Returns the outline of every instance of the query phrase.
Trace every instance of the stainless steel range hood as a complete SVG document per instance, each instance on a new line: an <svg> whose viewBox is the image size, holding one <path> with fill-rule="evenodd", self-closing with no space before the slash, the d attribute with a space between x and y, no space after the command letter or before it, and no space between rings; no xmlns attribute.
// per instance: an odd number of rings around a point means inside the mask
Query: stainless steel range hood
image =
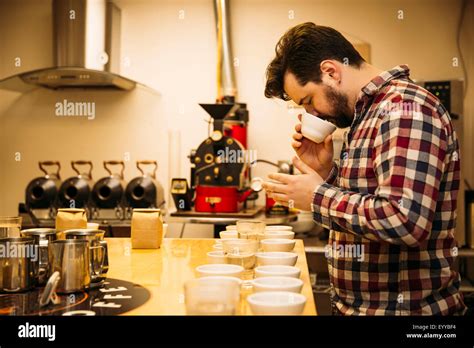
<svg viewBox="0 0 474 348"><path fill-rule="evenodd" d="M0 81L0 88L21 91L26 91L39 86L52 89L65 88L108 88L126 90L133 89L137 83L120 75L121 60L120 49L121 11L115 4L105 0L53 0L52 4L53 26L53 48L54 66L22 73Z"/></svg>

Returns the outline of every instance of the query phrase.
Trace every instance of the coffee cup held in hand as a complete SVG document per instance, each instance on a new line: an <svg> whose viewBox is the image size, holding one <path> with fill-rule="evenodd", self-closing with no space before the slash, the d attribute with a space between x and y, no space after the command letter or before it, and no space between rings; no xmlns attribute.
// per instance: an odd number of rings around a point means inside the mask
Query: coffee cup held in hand
<svg viewBox="0 0 474 348"><path fill-rule="evenodd" d="M322 119L318 117L305 112L302 115L301 119L302 123L301 132L304 137L316 143L322 143L326 137L331 134L336 130L336 126L329 122Z"/></svg>

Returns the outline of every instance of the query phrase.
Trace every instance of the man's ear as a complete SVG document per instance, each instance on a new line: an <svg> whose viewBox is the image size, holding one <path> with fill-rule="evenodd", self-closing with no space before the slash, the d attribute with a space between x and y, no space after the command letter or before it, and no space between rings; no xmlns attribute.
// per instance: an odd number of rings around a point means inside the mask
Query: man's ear
<svg viewBox="0 0 474 348"><path fill-rule="evenodd" d="M320 63L321 74L321 78L323 82L327 85L334 87L335 87L340 84L341 78L341 70L339 65L333 60L325 60Z"/></svg>

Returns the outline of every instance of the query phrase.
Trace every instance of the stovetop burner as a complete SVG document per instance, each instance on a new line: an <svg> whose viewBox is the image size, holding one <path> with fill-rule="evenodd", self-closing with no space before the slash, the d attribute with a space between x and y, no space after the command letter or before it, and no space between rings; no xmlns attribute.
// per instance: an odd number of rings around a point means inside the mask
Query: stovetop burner
<svg viewBox="0 0 474 348"><path fill-rule="evenodd" d="M118 315L129 311L142 305L148 301L150 297L150 292L145 288L140 285L125 281L116 279L107 279L101 286L89 290L71 294L57 294L61 302L57 305L49 305L40 309L39 303L39 299L44 288L37 288L29 292L10 294L0 294L0 316L41 315L39 316L56 315Z"/></svg>

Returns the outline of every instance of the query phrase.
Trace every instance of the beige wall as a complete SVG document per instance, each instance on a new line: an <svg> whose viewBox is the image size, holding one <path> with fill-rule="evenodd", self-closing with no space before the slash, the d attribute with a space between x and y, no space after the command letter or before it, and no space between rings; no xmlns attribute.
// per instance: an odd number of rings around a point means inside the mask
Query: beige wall
<svg viewBox="0 0 474 348"><path fill-rule="evenodd" d="M474 0L469 0L464 16L464 23L461 33L461 49L463 53L465 65L467 71L468 83L467 90L465 91L464 110L464 118L465 132L463 162L465 176L469 183L472 189L474 189L474 161L470 155L474 153L474 70L474 21L472 20L474 17Z"/></svg>
<svg viewBox="0 0 474 348"><path fill-rule="evenodd" d="M196 103L213 101L215 97L215 33L212 0L175 1L169 0L119 0L118 4L122 9L122 55L129 57L132 66L122 70L124 74L156 89L161 95L155 95L141 88L131 92L54 91L38 90L22 95L0 90L0 194L0 214L16 214L18 202L23 200L24 190L29 180L38 175L37 160L58 159L64 164L63 178L73 174L67 163L72 159L92 159L96 167L94 174L96 179L107 174L100 166L102 159L122 159L124 152L130 152L132 159L155 158L160 162L159 179L168 186L168 129L179 129L181 133L181 176L188 176L189 162L186 156L191 148L197 147L207 134L206 115ZM301 22L310 21L335 27L353 40L370 43L372 63L382 68L389 68L402 63L410 64L413 78L426 80L462 78L462 69L451 66L452 58L458 55L455 38L460 1L428 0L411 1L391 0L311 0L303 1L231 0L233 51L239 63L236 72L240 101L247 102L250 112L249 147L258 150L258 157L272 160L291 159L290 137L295 120L281 102L264 99L263 94L265 68L272 56L275 43L286 29ZM0 44L9 50L0 49L0 70L2 78L12 72L12 47L24 57L24 69L37 68L51 60L49 0L29 1L31 16L16 16L16 9L23 1L0 1ZM96 102L96 119L92 121L54 117L54 103L64 100ZM464 51L472 50L472 28L463 32ZM125 175L129 179L138 174L133 164L129 162ZM272 169L264 165L254 171L254 175L265 176ZM472 106L465 118L470 130L474 128ZM14 154L21 151L22 161L14 162ZM404 10L404 20L397 19L397 10ZM467 56L472 77L473 56ZM33 13L41 13L41 19L33 20ZM202 231L210 231L209 226L202 226ZM471 77L471 96L474 81Z"/></svg>

